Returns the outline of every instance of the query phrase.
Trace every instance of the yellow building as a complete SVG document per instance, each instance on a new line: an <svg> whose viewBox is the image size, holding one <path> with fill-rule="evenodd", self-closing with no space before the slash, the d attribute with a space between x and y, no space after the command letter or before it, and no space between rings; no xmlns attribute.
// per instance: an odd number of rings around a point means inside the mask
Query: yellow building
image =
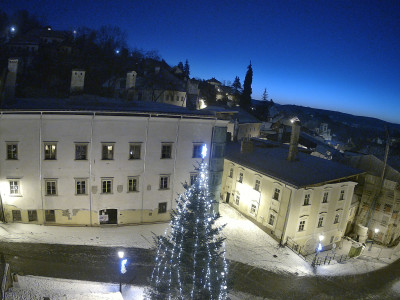
<svg viewBox="0 0 400 300"><path fill-rule="evenodd" d="M297 145L289 147L257 139L249 141L243 141L241 145L237 143L227 144L222 182L221 195L222 199L252 220L278 240L282 245L286 244L303 254L313 253L319 241L319 235L325 236L322 242L324 247L329 247L334 243L339 241L345 232L352 201L356 178L362 171L331 161L326 160L302 153L296 153ZM288 157L289 151L293 154Z"/></svg>

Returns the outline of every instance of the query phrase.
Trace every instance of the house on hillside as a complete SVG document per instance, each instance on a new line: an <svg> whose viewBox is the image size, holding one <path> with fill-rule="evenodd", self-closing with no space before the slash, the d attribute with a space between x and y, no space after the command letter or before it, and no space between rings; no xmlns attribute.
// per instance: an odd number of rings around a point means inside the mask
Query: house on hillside
<svg viewBox="0 0 400 300"><path fill-rule="evenodd" d="M329 247L340 240L345 232L348 221L351 216L348 211L352 208L353 193L357 177L364 172L347 166L299 152L297 154L297 143L292 143L289 147L263 140L242 140L242 144L234 143L227 144L222 182L221 195L222 199L252 220L276 239L303 254L308 254L314 252L318 243L320 234L325 237L322 243L324 247Z"/></svg>
<svg viewBox="0 0 400 300"><path fill-rule="evenodd" d="M368 237L377 241L385 245L390 245L397 244L400 240L400 220L399 216L400 206L400 173L388 165L384 168L384 162L373 155L353 155L344 159L343 162L348 165L362 170L367 172L358 178L359 188L355 191L360 200L360 206L356 218L356 223L368 227ZM380 231L376 234L374 233L375 229ZM384 173L382 182L382 173Z"/></svg>
<svg viewBox="0 0 400 300"><path fill-rule="evenodd" d="M206 111L192 111L169 104L140 101L129 102L116 98L104 98L85 95L77 95L70 98L27 98L4 102L1 106L0 142L0 216L2 221L52 225L98 226L102 224L134 224L167 221L170 217L170 211L176 204L177 193L183 192L182 183L194 181L197 175L196 165L201 159L201 149L204 144L209 149L210 177L211 192L218 200L221 182L227 122ZM83 87L83 79L77 87Z"/></svg>

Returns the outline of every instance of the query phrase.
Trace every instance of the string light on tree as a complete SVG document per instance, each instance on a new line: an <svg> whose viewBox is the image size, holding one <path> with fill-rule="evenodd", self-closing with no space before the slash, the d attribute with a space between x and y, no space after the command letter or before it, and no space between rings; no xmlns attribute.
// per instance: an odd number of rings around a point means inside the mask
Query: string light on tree
<svg viewBox="0 0 400 300"><path fill-rule="evenodd" d="M172 211L169 231L162 236L157 237L157 253L148 296L153 299L227 299L227 278L228 268L225 256L224 238L221 237L221 232L224 226L216 226L215 221L219 218L219 214L214 212L213 207L214 201L209 191L208 182L208 168L205 159L207 155L207 148L205 144L202 149L202 161L199 167L199 175L192 186L185 185L185 192L178 197L176 209Z"/></svg>

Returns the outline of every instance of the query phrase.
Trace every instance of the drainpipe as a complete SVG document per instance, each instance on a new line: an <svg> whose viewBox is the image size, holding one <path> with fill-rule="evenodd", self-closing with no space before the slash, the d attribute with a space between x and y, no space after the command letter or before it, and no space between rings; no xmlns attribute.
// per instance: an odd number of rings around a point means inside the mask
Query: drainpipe
<svg viewBox="0 0 400 300"><path fill-rule="evenodd" d="M1 221L5 223L6 223L6 221L4 211L3 200L2 202L1 192L0 194L0 198L1 214ZM0 120L2 120L3 115L3 111L2 113L1 111Z"/></svg>
<svg viewBox="0 0 400 300"><path fill-rule="evenodd" d="M43 157L42 152L42 122L43 112L40 112L40 119L39 138L39 180L40 186L41 200L42 208L43 224L46 225L45 215L44 204L43 190L42 175L42 161Z"/></svg>
<svg viewBox="0 0 400 300"><path fill-rule="evenodd" d="M142 198L141 209L141 218L140 222L143 223L144 202L144 197L145 189L144 185L145 177L146 166L147 146L148 142L149 124L151 116L151 115L147 118L146 133L144 147L143 166L143 173L142 177L140 181Z"/></svg>
<svg viewBox="0 0 400 300"><path fill-rule="evenodd" d="M290 192L290 195L288 205L286 212L284 225L280 241L280 246L284 246L285 242L287 225L289 216L291 203L292 197L292 189L289 188ZM285 188L287 188L287 185L285 185Z"/></svg>
<svg viewBox="0 0 400 300"><path fill-rule="evenodd" d="M89 191L89 204L90 220L90 224L91 228L93 226L92 213L92 171L92 167L93 141L93 133L94 129L93 126L95 115L96 114L94 111L92 116L91 123L91 130L90 145L90 149L89 168L89 187L88 185Z"/></svg>
<svg viewBox="0 0 400 300"><path fill-rule="evenodd" d="M181 118L178 120L177 127L175 142L175 148L173 172L173 179L171 183L171 210L172 208L174 197L174 185L176 174L176 166L177 154L179 138L180 123L182 119L182 115Z"/></svg>

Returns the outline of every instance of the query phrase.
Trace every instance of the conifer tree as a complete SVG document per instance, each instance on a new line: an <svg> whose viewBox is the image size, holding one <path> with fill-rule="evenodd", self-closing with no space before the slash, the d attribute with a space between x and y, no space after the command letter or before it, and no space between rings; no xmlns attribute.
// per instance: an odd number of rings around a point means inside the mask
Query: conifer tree
<svg viewBox="0 0 400 300"><path fill-rule="evenodd" d="M267 101L268 99L268 94L266 89L265 87L262 98L263 101Z"/></svg>
<svg viewBox="0 0 400 300"><path fill-rule="evenodd" d="M243 91L240 100L240 105L243 109L248 110L250 110L251 105L251 101L252 87L251 89L253 73L251 62L250 63L247 70L243 86Z"/></svg>
<svg viewBox="0 0 400 300"><path fill-rule="evenodd" d="M183 72L186 77L189 77L190 73L190 68L189 64L188 59L186 59L185 64L183 68Z"/></svg>
<svg viewBox="0 0 400 300"><path fill-rule="evenodd" d="M194 184L190 186L186 185L184 193L180 195L177 201L177 208L172 211L169 233L163 236L157 237L157 252L148 295L151 299L227 299L227 264L224 251L224 239L219 235L224 226L216 226L215 221L219 218L219 214L214 212L213 207L214 202L210 194L208 184L208 173L207 164L204 160L204 146L203 148L203 159L199 168L199 174Z"/></svg>

